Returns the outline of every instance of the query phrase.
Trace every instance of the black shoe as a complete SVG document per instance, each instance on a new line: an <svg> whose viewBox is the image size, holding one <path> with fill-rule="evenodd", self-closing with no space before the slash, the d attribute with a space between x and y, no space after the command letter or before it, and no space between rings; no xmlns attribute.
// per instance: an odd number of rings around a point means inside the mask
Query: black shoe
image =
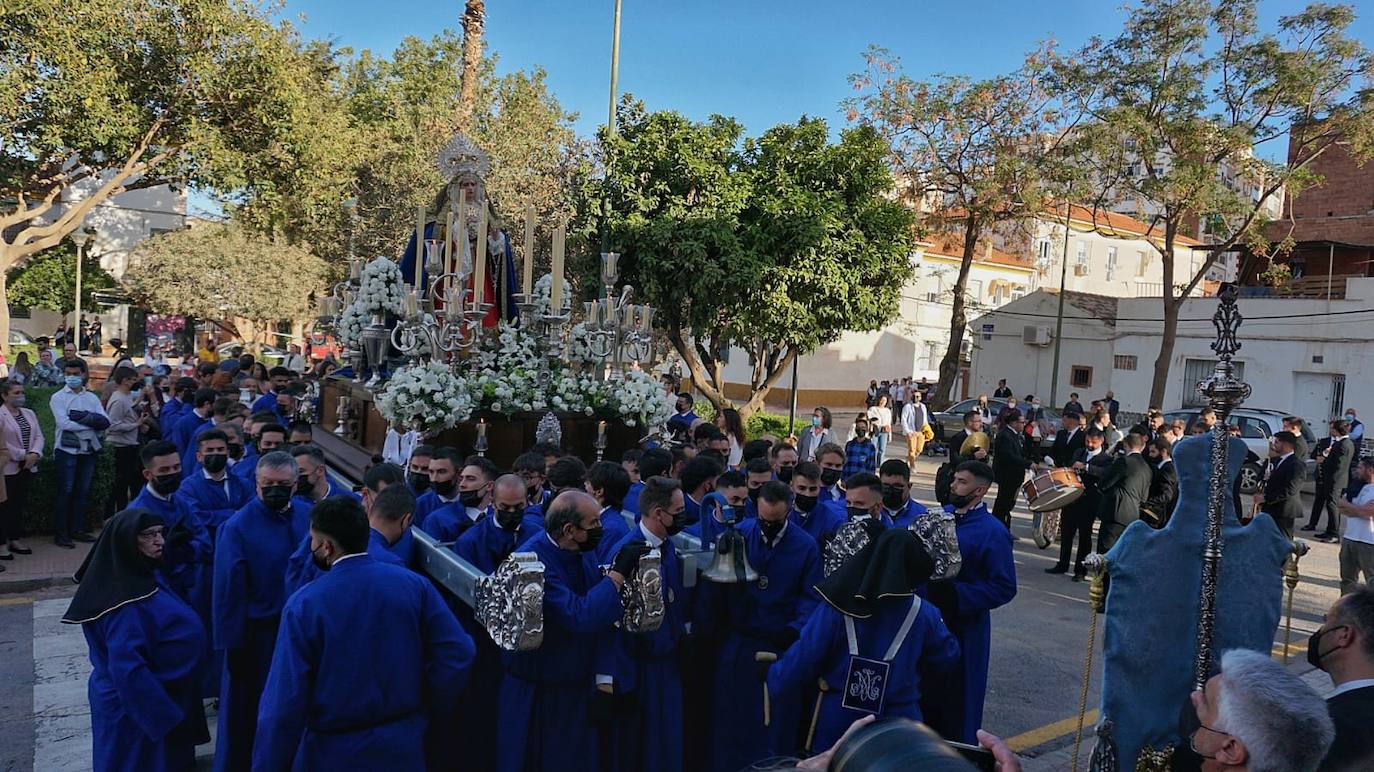
<svg viewBox="0 0 1374 772"><path fill-rule="evenodd" d="M77 542L88 543L93 543L98 540L89 533L82 532L73 535L72 539Z"/></svg>
<svg viewBox="0 0 1374 772"><path fill-rule="evenodd" d="M1064 574L1068 572L1067 567L1062 567L1058 565L1048 568L1044 569L1044 572L1048 574Z"/></svg>
<svg viewBox="0 0 1374 772"><path fill-rule="evenodd" d="M8 552L5 554L0 556L0 560L9 561L14 560L14 555Z"/></svg>
<svg viewBox="0 0 1374 772"><path fill-rule="evenodd" d="M1329 532L1326 532L1312 537L1316 540L1325 543L1337 543L1341 540L1338 534Z"/></svg>
<svg viewBox="0 0 1374 772"><path fill-rule="evenodd" d="M72 541L60 538L58 538L53 541L57 546L68 549L74 549L75 545Z"/></svg>
<svg viewBox="0 0 1374 772"><path fill-rule="evenodd" d="M1081 582L1086 580L1086 573L1079 573L1075 572L1070 578L1072 582Z"/></svg>
<svg viewBox="0 0 1374 772"><path fill-rule="evenodd" d="M1311 532L1316 530L1316 527L1313 525L1305 525L1300 528L1299 531Z"/></svg>
<svg viewBox="0 0 1374 772"><path fill-rule="evenodd" d="M32 548L11 546L9 551L14 554L23 555L32 555Z"/></svg>

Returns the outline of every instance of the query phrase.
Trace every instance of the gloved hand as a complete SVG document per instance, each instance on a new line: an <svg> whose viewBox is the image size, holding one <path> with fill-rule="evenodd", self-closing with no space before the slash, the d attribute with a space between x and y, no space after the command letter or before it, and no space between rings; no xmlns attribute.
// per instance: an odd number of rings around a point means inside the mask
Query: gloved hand
<svg viewBox="0 0 1374 772"><path fill-rule="evenodd" d="M594 725L603 726L610 725L614 720L614 714L618 697L610 691L599 688L593 693L590 709L590 720Z"/></svg>
<svg viewBox="0 0 1374 772"><path fill-rule="evenodd" d="M650 550L647 545L641 542L631 542L622 547L613 560L612 569L628 579L636 569L640 558Z"/></svg>
<svg viewBox="0 0 1374 772"><path fill-rule="evenodd" d="M861 521L861 525L871 540L875 540L888 528L879 517L872 517Z"/></svg>
<svg viewBox="0 0 1374 772"><path fill-rule="evenodd" d="M959 605L957 593L954 586L954 579L949 580L931 581L927 586L927 598L938 607L945 616L957 614Z"/></svg>
<svg viewBox="0 0 1374 772"><path fill-rule="evenodd" d="M798 641L799 635L796 629L791 627L786 627L772 635L770 642L780 657L794 642Z"/></svg>

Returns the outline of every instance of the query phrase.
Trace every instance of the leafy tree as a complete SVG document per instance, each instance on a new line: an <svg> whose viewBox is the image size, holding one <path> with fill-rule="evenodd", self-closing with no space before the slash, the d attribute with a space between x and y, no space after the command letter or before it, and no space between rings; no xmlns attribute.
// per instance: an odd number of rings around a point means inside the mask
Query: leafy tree
<svg viewBox="0 0 1374 772"><path fill-rule="evenodd" d="M850 77L859 95L847 101L849 119L873 128L891 143L890 159L898 174L904 200L916 208L934 212L928 227L955 231L963 242L962 259L953 289L949 336L931 400L938 405L947 404L958 372L968 316L966 286L979 239L1000 223L1023 220L1039 214L1051 198L1049 161L1057 156L1074 118L1050 70L1051 50L1045 47L1030 56L1017 73L979 81L956 75L940 75L931 81L916 81L901 72L900 61L885 49L872 48L866 53L867 71Z"/></svg>
<svg viewBox="0 0 1374 772"><path fill-rule="evenodd" d="M835 340L845 331L879 329L895 316L901 287L911 275L912 214L886 195L893 189L885 142L868 127L844 131L838 145L829 142L825 121L805 118L795 125L783 124L745 142L738 122L718 115L696 123L674 112L649 112L628 97L621 106L619 135L600 138L617 160L607 180L589 185L586 201L608 200L610 242L622 255L622 277L657 308L669 340L690 369L696 385L717 408L734 405L724 394L722 350L732 343L748 350L753 363L749 397L738 407L746 416L760 409L769 392L799 354ZM600 222L594 207L587 207L583 217Z"/></svg>
<svg viewBox="0 0 1374 772"><path fill-rule="evenodd" d="M214 223L161 235L141 242L131 255L130 266L122 281L130 295L153 312L222 320L234 335L252 343L264 343L278 320L302 320L311 315L310 293L326 281L326 262L306 249L269 239L241 225ZM233 321L237 318L245 321L241 330Z"/></svg>
<svg viewBox="0 0 1374 772"><path fill-rule="evenodd" d="M1311 163L1338 143L1346 143L1356 158L1368 158L1374 133L1374 94L1365 88L1374 71L1368 50L1346 34L1355 14L1350 6L1314 4L1299 13L1279 18L1276 33L1259 30L1255 0L1145 0L1130 13L1124 31L1110 41L1093 41L1077 60L1063 65L1077 89L1097 92L1091 116L1076 141L1084 143L1097 163L1103 196L1140 200L1155 210L1147 240L1160 255L1163 269L1163 332L1153 374L1149 404L1162 404L1173 356L1181 305L1223 254L1242 243L1261 255L1269 252L1263 209L1266 198L1281 192L1292 197L1319 181ZM1191 232L1199 218L1210 224L1209 257L1194 271L1176 261L1178 238ZM1288 134L1290 162L1275 162L1256 156L1253 148ZM1258 197L1231 188L1222 172L1260 187ZM1140 174L1124 173L1133 165Z"/></svg>
<svg viewBox="0 0 1374 772"><path fill-rule="evenodd" d="M169 184L194 184L217 190L236 190L255 180L280 178L316 149L318 137L331 133L314 119L328 117L306 109L317 84L290 26L275 23L248 0L84 0L78 3L32 0L6 8L0 27L0 195L0 272L7 272L32 255L59 244L96 207L123 191ZM0 341L7 340L8 308L0 292Z"/></svg>
<svg viewBox="0 0 1374 772"><path fill-rule="evenodd" d="M75 285L75 264L77 251L73 242L65 240L60 244L28 259L21 267L11 270L6 278L9 303L18 307L43 308L66 314L74 311ZM100 265L99 258L86 252L83 259L82 274L82 309L90 312L95 306L93 295L97 291L115 287L115 281Z"/></svg>

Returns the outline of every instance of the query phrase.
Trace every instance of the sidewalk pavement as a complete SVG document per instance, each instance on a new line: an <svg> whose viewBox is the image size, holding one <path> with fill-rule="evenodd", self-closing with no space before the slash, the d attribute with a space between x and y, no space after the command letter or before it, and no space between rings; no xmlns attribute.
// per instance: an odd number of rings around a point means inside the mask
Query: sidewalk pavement
<svg viewBox="0 0 1374 772"><path fill-rule="evenodd" d="M55 545L50 536L36 535L23 538L23 544L33 550L33 555L15 555L13 560L0 562L6 570L0 574L0 594L29 592L47 587L73 583L72 576L82 564L92 544L77 543L75 549L65 549Z"/></svg>

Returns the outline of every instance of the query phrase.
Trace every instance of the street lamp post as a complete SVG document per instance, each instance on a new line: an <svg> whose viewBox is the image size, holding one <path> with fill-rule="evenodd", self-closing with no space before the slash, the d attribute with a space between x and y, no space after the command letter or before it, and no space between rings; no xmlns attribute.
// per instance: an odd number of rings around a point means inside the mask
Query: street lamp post
<svg viewBox="0 0 1374 772"><path fill-rule="evenodd" d="M77 248L75 280L75 296L74 301L75 317L69 335L75 335L75 344L79 351L81 343L80 334L80 328L82 309L82 277L85 246L93 235L92 231L86 228L79 228L70 235Z"/></svg>

